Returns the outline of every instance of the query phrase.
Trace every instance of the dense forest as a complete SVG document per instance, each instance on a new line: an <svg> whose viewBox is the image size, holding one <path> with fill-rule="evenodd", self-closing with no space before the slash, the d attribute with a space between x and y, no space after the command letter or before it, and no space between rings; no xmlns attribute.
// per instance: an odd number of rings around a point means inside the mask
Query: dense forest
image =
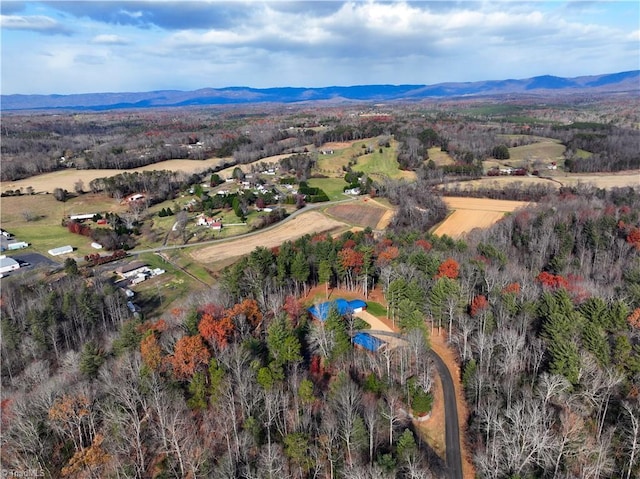
<svg viewBox="0 0 640 479"><path fill-rule="evenodd" d="M629 188L608 191L581 187L540 195L535 206L512 213L493 227L458 241L425 233L443 214L441 199L418 187L409 206L400 207L391 229L379 237L370 230L333 237L325 235L306 236L273 249L260 248L224 270L217 287L196 293L158 317L132 317L126 307L126 298L109 284L80 276L75 268L47 283L13 282L2 290L2 468L43 471L47 477L431 478L445 475L444 463L420 436L409 416L429 413L435 372L427 354L431 332L445 330L462 366L461 375L471 413L466 440L480 478L633 478L640 474L640 191ZM311 319L300 299L314 286L351 291L367 299L373 290L382 291L387 315L406 338L400 346L375 353L352 347L351 337L365 326L358 318L331 311L325 321ZM393 201L399 201L397 184L379 187Z"/></svg>

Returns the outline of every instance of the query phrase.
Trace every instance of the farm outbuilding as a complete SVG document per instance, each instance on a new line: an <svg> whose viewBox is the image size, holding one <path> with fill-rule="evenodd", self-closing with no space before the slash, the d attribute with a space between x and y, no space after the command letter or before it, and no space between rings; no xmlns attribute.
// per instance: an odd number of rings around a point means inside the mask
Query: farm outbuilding
<svg viewBox="0 0 640 479"><path fill-rule="evenodd" d="M73 251L73 247L69 245L68 245L48 250L48 253L53 256L55 256L72 253Z"/></svg>
<svg viewBox="0 0 640 479"><path fill-rule="evenodd" d="M366 302L359 300L348 300L340 298L333 301L325 302L313 306L307 309L314 317L322 321L326 320L331 309L334 307L341 316L358 313L366 309Z"/></svg>
<svg viewBox="0 0 640 479"><path fill-rule="evenodd" d="M7 249L10 250L15 250L24 248L28 247L28 243L27 243L23 241L14 241L12 242L8 242L7 245Z"/></svg>
<svg viewBox="0 0 640 479"><path fill-rule="evenodd" d="M2 274L19 269L20 267L18 262L12 258L2 255L0 258L0 273Z"/></svg>
<svg viewBox="0 0 640 479"><path fill-rule="evenodd" d="M370 351L375 352L387 344L386 342L365 332L361 332L354 335L352 340L353 344L360 346Z"/></svg>

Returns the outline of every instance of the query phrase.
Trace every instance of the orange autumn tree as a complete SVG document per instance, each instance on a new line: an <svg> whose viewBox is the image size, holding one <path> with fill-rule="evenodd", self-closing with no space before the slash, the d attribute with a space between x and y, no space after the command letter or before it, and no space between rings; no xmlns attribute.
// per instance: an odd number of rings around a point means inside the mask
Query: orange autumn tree
<svg viewBox="0 0 640 479"><path fill-rule="evenodd" d="M198 325L198 330L203 338L212 346L223 348L228 344L231 335L234 329L234 325L230 317L227 314L220 318L216 318L212 313L204 313Z"/></svg>
<svg viewBox="0 0 640 479"><path fill-rule="evenodd" d="M174 354L169 357L169 362L176 378L181 379L188 379L192 377L196 371L200 368L206 367L210 358L210 353L203 341L202 336L198 335L191 336L184 336L177 341L174 348Z"/></svg>
<svg viewBox="0 0 640 479"><path fill-rule="evenodd" d="M48 416L52 426L56 430L66 437L72 439L76 452L84 447L86 437L91 435L90 428L86 427L91 413L90 406L91 404L89 398L85 394L71 395L66 394L56 400L50 408L48 412Z"/></svg>
<svg viewBox="0 0 640 479"><path fill-rule="evenodd" d="M141 340L140 347L141 357L145 366L149 368L152 371L157 371L160 367L162 363L162 353L157 337L152 330Z"/></svg>
<svg viewBox="0 0 640 479"><path fill-rule="evenodd" d="M245 299L240 303L235 305L226 311L225 315L233 324L233 320L244 320L253 328L257 327L262 320L262 314L259 308L257 301L252 299Z"/></svg>
<svg viewBox="0 0 640 479"><path fill-rule="evenodd" d="M636 308L629 316L627 319L628 324L634 329L640 329L640 308Z"/></svg>
<svg viewBox="0 0 640 479"><path fill-rule="evenodd" d="M398 247L392 246L388 246L382 251L378 255L378 265L387 265L399 256L399 251Z"/></svg>
<svg viewBox="0 0 640 479"><path fill-rule="evenodd" d="M457 261L452 258L448 258L439 266L438 271L436 275L436 279L440 278L445 277L452 279L457 279L459 275L459 265Z"/></svg>
<svg viewBox="0 0 640 479"><path fill-rule="evenodd" d="M104 436L100 434L96 434L92 444L88 447L76 452L69 461L66 466L62 467L61 473L63 477L72 476L78 474L87 469L94 473L103 465L109 461L110 457L102 448L102 444L104 440ZM92 473L91 477L94 477Z"/></svg>

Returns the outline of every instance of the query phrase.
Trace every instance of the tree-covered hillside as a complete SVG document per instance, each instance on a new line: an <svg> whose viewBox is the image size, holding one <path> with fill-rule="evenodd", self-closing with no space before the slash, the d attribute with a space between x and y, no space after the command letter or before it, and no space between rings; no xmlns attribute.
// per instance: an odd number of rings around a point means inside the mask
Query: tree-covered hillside
<svg viewBox="0 0 640 479"><path fill-rule="evenodd" d="M639 475L640 405L640 192L631 189L606 191L583 187L545 196L532 208L509 215L492 228L459 241L434 237L398 217L389 233L378 238L369 230L333 237L326 235L307 236L274 249L259 248L224 271L217 288L195 295L158 318L127 319L122 299L107 285L74 276L49 284L15 284L2 290L2 460L4 469L42 469L49 477L408 478L444 477L444 463L421 439L406 413L423 414L430 410L434 372L427 353L429 332L442 327L458 354L471 415L465 443L471 448L479 478L631 478ZM324 322L311 319L299 297L315 286L347 289L365 298L375 289L383 292L388 316L405 336L405 344L374 353L352 347L350 337L364 326L357 318L332 311ZM437 199L424 198L417 210L427 204L438 205ZM416 208L404 208L405 214L414 215Z"/></svg>

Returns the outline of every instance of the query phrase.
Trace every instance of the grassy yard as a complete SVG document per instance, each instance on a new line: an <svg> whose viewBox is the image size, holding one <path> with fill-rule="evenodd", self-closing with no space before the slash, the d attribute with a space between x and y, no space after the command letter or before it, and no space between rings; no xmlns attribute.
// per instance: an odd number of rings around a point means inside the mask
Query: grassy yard
<svg viewBox="0 0 640 479"><path fill-rule="evenodd" d="M428 149L429 159L434 161L437 166L441 166L454 164L455 162L451 156L447 152L441 151L441 147L433 147Z"/></svg>
<svg viewBox="0 0 640 479"><path fill-rule="evenodd" d="M140 304L146 316L153 316L158 315L165 311L168 305L181 298L190 292L204 286L171 263L175 263L203 281L211 284L212 277L199 265L184 266L187 256L181 251L172 251L166 253L172 262L169 262L157 254L147 253L139 256L139 260L144 262L152 268L160 268L166 270L164 274L153 277L131 288L136 292L136 304Z"/></svg>
<svg viewBox="0 0 640 479"><path fill-rule="evenodd" d="M331 200L338 200L345 199L346 197L343 192L343 188L348 185L343 178L313 178L307 181L310 187L316 187L322 189L327 195Z"/></svg>
<svg viewBox="0 0 640 479"><path fill-rule="evenodd" d="M367 308L366 308L368 312L377 317L386 317L387 315L387 309L379 303L375 302L367 302Z"/></svg>

